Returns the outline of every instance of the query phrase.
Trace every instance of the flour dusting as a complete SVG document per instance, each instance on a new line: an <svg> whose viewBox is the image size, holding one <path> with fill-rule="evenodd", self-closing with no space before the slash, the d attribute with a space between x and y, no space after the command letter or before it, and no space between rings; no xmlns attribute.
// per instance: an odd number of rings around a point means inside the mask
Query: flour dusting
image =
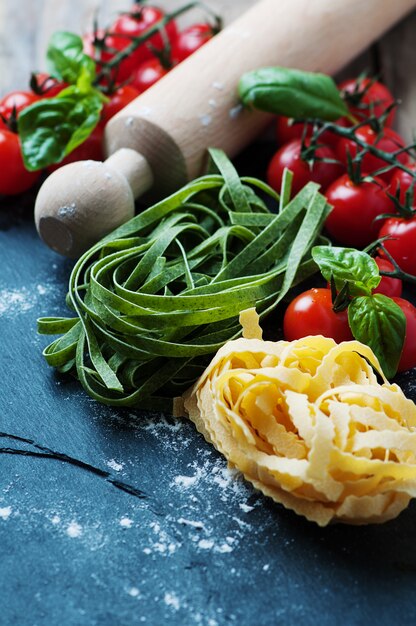
<svg viewBox="0 0 416 626"><path fill-rule="evenodd" d="M81 536L82 534L82 528L76 521L70 523L66 531L67 535L72 538L77 538Z"/></svg>
<svg viewBox="0 0 416 626"><path fill-rule="evenodd" d="M118 462L114 459L110 459L106 464L109 468L117 472L120 472L124 467L124 463L120 463Z"/></svg>
<svg viewBox="0 0 416 626"><path fill-rule="evenodd" d="M175 611L179 610L180 606L180 602L178 597L177 597L175 593L171 592L172 593L165 593L164 597L164 601L166 605L172 607Z"/></svg>
<svg viewBox="0 0 416 626"><path fill-rule="evenodd" d="M1 508L0 509L0 518L6 521L10 516L12 512L12 508L9 506Z"/></svg>

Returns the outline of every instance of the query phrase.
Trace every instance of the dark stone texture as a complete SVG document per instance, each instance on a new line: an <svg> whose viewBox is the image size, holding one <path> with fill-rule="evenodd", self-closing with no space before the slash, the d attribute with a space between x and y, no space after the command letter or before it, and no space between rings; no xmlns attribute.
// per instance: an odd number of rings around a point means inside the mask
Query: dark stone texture
<svg viewBox="0 0 416 626"><path fill-rule="evenodd" d="M396 520L381 526L353 527L339 525L321 529L257 494L251 487L227 471L225 462L186 421L99 406L85 395L76 381L55 375L40 355L48 339L36 335L36 317L65 313L64 295L71 265L41 245L32 226L31 199L17 202L2 201L0 216L0 372L0 430L16 438L0 436L0 623L5 625L124 626L135 624L161 625L246 626L367 624L390 625L399 617L404 624L415 623L416 547L416 509L413 505ZM406 391L414 395L413 374L404 377ZM128 494L125 484L138 491ZM68 456L58 459L52 451Z"/></svg>

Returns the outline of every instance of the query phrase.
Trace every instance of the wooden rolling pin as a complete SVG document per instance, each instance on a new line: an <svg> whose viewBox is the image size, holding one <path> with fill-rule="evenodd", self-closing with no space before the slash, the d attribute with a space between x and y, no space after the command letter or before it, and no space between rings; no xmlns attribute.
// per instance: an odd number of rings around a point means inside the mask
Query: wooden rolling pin
<svg viewBox="0 0 416 626"><path fill-rule="evenodd" d="M35 220L40 237L54 250L69 257L76 257L102 237L134 215L134 199L149 191L152 197L161 197L172 192L189 180L203 173L206 157L206 147L222 147L231 158L259 134L269 119L268 115L244 110L238 105L237 84L243 72L265 66L278 65L333 74L375 40L393 24L416 6L415 0L261 0L250 10L114 117L106 127L105 138L108 158L104 163L91 161L70 164L58 170L47 179L38 194L35 209Z"/></svg>

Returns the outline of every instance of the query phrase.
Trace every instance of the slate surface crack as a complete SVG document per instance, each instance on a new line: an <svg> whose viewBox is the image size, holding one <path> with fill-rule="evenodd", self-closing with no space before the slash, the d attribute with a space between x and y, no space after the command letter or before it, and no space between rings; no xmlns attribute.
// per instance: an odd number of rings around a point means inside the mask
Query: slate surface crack
<svg viewBox="0 0 416 626"><path fill-rule="evenodd" d="M79 468L89 473L102 478L116 488L122 491L140 499L146 499L150 496L141 490L116 478L112 473L70 456L63 453L57 452L47 447L41 445L30 439L19 436L6 433L0 431L0 438L8 439L29 445L36 449L37 451L5 447L0 449L0 454L17 455L23 456L56 460L66 463Z"/></svg>

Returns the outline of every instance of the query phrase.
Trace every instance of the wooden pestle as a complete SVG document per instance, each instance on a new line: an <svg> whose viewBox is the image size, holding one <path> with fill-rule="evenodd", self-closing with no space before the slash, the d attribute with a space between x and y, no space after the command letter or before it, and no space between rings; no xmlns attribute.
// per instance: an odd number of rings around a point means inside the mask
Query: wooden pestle
<svg viewBox="0 0 416 626"><path fill-rule="evenodd" d="M35 208L35 222L41 238L57 252L75 258L103 236L132 217L134 213L134 199L146 192L153 198L160 198L172 192L191 179L203 173L207 146L223 148L231 158L258 135L270 119L269 115L242 109L238 102L237 87L239 79L244 72L266 66L279 65L332 74L337 71L407 13L416 7L416 0L261 0L246 13L115 116L107 126L105 134L106 150L110 156L104 163L91 161L72 163L56 171L45 182L39 192Z"/></svg>

